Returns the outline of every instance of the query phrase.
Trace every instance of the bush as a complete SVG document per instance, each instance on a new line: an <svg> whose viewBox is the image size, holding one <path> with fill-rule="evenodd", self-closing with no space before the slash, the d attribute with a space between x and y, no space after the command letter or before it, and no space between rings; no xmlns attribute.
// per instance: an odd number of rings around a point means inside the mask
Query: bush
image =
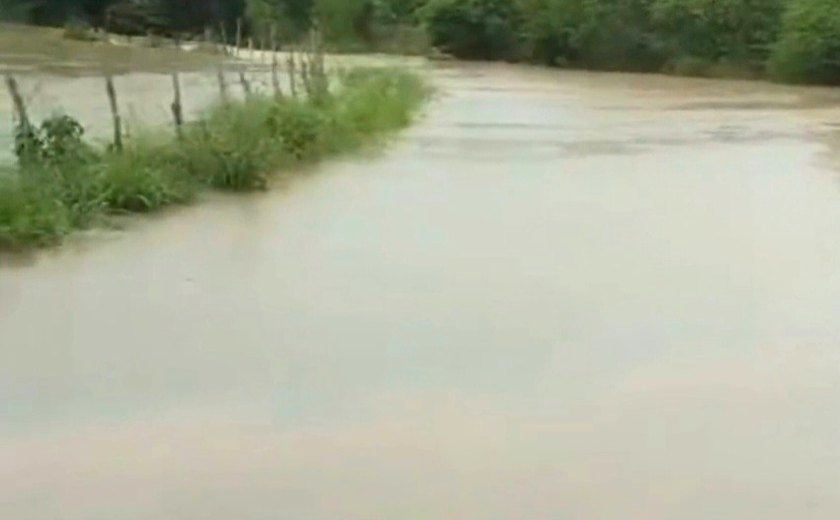
<svg viewBox="0 0 840 520"><path fill-rule="evenodd" d="M770 63L771 74L778 79L794 82L807 82L840 85L840 3L835 0L797 0L789 2L784 17L781 37L774 47Z"/></svg>
<svg viewBox="0 0 840 520"><path fill-rule="evenodd" d="M84 130L81 124L73 118L66 115L55 115L43 121L39 128L28 124L21 124L16 128L15 141L15 151L21 165L25 168L38 168L61 165L69 163L78 164L92 160L95 156L94 152L83 140Z"/></svg>
<svg viewBox="0 0 840 520"><path fill-rule="evenodd" d="M433 45L448 53L460 58L473 59L511 59L516 57L519 51L518 30L519 13L518 4L509 0L432 0L421 9L420 13Z"/></svg>

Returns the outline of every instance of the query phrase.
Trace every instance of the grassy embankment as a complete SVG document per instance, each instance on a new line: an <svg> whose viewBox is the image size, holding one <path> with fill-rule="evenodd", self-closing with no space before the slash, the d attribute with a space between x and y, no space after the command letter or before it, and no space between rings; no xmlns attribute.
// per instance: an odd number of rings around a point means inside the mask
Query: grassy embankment
<svg viewBox="0 0 840 520"><path fill-rule="evenodd" d="M0 175L0 249L19 249L56 244L72 232L99 224L110 215L151 212L172 205L190 203L202 189L244 191L265 189L272 174L302 170L295 165L355 149L407 125L427 94L427 87L417 74L393 69L359 69L342 75L338 87L315 96L293 99L261 95L219 103L202 118L185 126L180 137L150 133L130 139L121 150L96 148L81 140L81 133L72 120L56 118L33 130L37 138L18 142L29 149L19 149L20 165L11 175Z"/></svg>

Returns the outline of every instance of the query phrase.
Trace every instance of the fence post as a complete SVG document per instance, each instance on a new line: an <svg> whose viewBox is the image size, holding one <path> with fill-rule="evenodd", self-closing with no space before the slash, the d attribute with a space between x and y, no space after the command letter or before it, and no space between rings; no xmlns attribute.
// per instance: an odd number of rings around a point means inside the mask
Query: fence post
<svg viewBox="0 0 840 520"><path fill-rule="evenodd" d="M227 102L227 86L224 74L223 68L220 66L217 70L217 77L219 85L220 93L223 102Z"/></svg>
<svg viewBox="0 0 840 520"><path fill-rule="evenodd" d="M241 45L242 31L242 19L237 17L236 26L235 54L234 55L238 57L239 55L239 49Z"/></svg>
<svg viewBox="0 0 840 520"><path fill-rule="evenodd" d="M290 91L292 98L297 98L296 75L296 64L294 48L293 46L289 48L287 59L287 65L289 77L289 81Z"/></svg>
<svg viewBox="0 0 840 520"><path fill-rule="evenodd" d="M5 76L5 81L8 89L13 101L15 113L17 117L20 126L25 129L29 128L31 125L23 98L20 93L19 87L17 81L10 73Z"/></svg>
<svg viewBox="0 0 840 520"><path fill-rule="evenodd" d="M123 147L121 120L119 113L117 99L112 76L106 76L106 89L110 104L114 129L114 138L113 145L116 150L121 150Z"/></svg>
<svg viewBox="0 0 840 520"><path fill-rule="evenodd" d="M174 99L171 108L175 124L177 137L182 138L183 114L181 100L181 91L178 73L176 72L172 74L172 79L174 91Z"/></svg>
<svg viewBox="0 0 840 520"><path fill-rule="evenodd" d="M239 78L243 88L246 98L250 98L252 94L251 88L250 84L247 79L244 72L240 70L239 73Z"/></svg>
<svg viewBox="0 0 840 520"><path fill-rule="evenodd" d="M227 55L229 54L228 45L228 39L226 29L224 22L220 22L220 36L222 40L221 44L222 46L222 50L223 54Z"/></svg>
<svg viewBox="0 0 840 520"><path fill-rule="evenodd" d="M270 35L271 54L272 82L276 98L282 97L282 89L280 84L278 68L278 58L277 53L278 51L276 37L276 26L272 25Z"/></svg>

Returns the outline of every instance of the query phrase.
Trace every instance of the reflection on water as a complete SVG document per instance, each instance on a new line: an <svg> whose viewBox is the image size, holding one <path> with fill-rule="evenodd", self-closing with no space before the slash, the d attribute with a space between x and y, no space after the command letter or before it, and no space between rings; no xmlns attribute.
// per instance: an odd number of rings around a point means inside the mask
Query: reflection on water
<svg viewBox="0 0 840 520"><path fill-rule="evenodd" d="M44 255L33 265L0 269L0 516L25 520L232 518L368 519L372 518L835 519L840 511L840 245L840 193L826 144L840 111L806 101L813 91L749 84L638 76L585 74L480 65L438 70L439 94L425 119L382 156L351 158L269 194L216 200ZM716 109L673 110L700 102L720 103ZM799 109L778 105L801 98Z"/></svg>

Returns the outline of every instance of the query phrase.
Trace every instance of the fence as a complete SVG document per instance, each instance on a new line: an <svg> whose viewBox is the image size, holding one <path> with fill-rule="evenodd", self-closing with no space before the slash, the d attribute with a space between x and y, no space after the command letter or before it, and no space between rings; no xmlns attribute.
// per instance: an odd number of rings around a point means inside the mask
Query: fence
<svg viewBox="0 0 840 520"><path fill-rule="evenodd" d="M59 111L79 119L88 134L105 141L118 150L130 136L134 126L160 125L168 119L174 132L179 135L183 126L215 102L246 98L258 93L280 98L313 95L314 89L320 88L312 78L326 77L321 36L315 31L303 43L280 50L273 30L269 43L262 42L258 50L251 41L244 47L239 35L237 45L229 46L217 41L215 49L226 56L218 62L215 72L188 73L174 72L165 77L157 74L133 73L116 78L104 74L98 78L84 77L54 81L54 92L61 92L60 101L47 108L30 110L31 94L40 90L40 84L27 84L28 76L22 81L12 73L5 74L4 82L11 100L13 134L20 130L33 127L38 119ZM0 144L10 154L7 158L0 151L0 164L11 158L15 137L11 135L5 144L0 134ZM151 116L166 113L166 119ZM98 91L100 96L91 95Z"/></svg>

